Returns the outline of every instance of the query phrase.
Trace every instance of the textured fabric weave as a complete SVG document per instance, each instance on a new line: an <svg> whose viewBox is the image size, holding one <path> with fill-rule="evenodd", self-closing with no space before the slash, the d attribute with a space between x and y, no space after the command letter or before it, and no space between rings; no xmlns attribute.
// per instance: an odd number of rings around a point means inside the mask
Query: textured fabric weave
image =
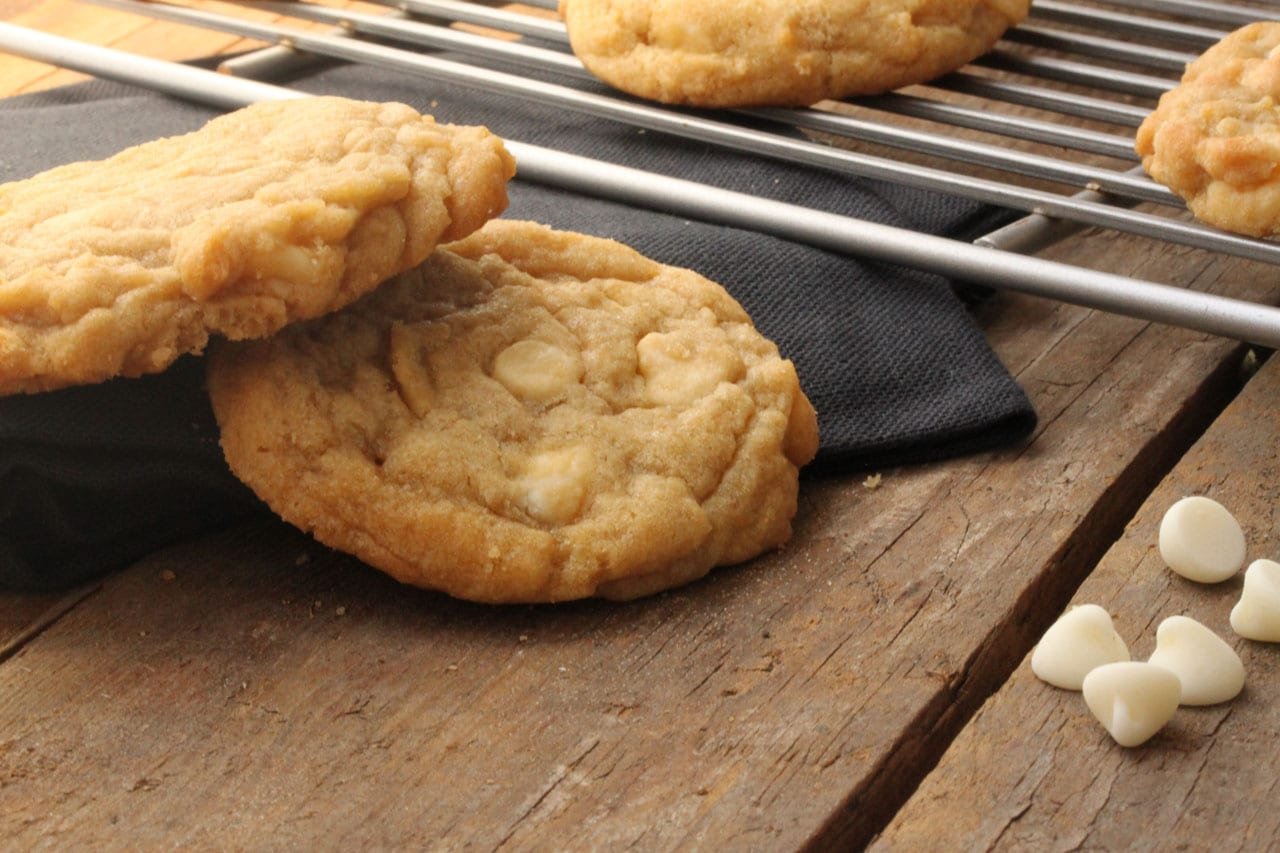
<svg viewBox="0 0 1280 853"><path fill-rule="evenodd" d="M818 410L823 445L813 471L872 469L935 460L1021 441L1036 422L1028 400L997 359L946 280L929 274L858 260L756 232L709 224L517 181L507 216L621 240L660 262L694 269L727 287L798 368L803 385ZM262 508L229 474L219 453L198 359L186 358L164 375L0 401L0 584L45 588L66 585L117 567L156 548ZM326 68L289 84L311 92L407 102L445 122L486 125L500 136L923 232L967 238L992 228L1005 214L977 204L902 187L771 162L518 100L367 68L343 66ZM17 180L63 162L106 157L128 145L197 128L215 111L113 83L97 82L0 102L0 181Z"/></svg>

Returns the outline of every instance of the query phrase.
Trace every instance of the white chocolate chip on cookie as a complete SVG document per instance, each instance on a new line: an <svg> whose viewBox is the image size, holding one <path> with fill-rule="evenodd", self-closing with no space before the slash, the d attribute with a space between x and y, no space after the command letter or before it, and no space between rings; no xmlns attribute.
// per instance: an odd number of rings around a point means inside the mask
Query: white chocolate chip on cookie
<svg viewBox="0 0 1280 853"><path fill-rule="evenodd" d="M435 391L426 359L429 349L448 340L450 332L446 324L411 324L395 323L390 327L389 342L389 358L391 370L401 397L415 416L421 417L434 405Z"/></svg>
<svg viewBox="0 0 1280 853"><path fill-rule="evenodd" d="M549 400L561 394L570 386L579 382L583 374L584 368L581 357L577 352L571 352L558 345L541 340L527 339L515 342L498 354L493 365L493 376L517 398L537 402Z"/></svg>
<svg viewBox="0 0 1280 853"><path fill-rule="evenodd" d="M720 334L713 338L703 329L687 329L676 332L666 333L655 332L645 335L637 344L640 371L645 380L649 400L660 405L678 405L692 402L706 396L722 382L735 381L741 376L744 368L741 359Z"/></svg>
<svg viewBox="0 0 1280 853"><path fill-rule="evenodd" d="M569 523L579 514L588 489L593 466L590 450L580 447L544 452L533 456L527 463L523 474L517 482L522 493L521 504L530 515L542 522L561 525Z"/></svg>

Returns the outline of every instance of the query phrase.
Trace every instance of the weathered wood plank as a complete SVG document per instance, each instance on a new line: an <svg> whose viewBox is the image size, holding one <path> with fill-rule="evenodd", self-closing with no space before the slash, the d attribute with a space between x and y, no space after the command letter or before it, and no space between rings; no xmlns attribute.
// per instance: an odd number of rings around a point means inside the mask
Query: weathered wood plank
<svg viewBox="0 0 1280 853"><path fill-rule="evenodd" d="M97 44L109 44L135 30L144 23L142 18L105 9L92 15L84 13L84 7L70 0L49 0L46 2L18 3L13 7L14 15L6 19L16 24ZM39 81L59 72L51 66L0 52L0 94L7 96L38 87Z"/></svg>
<svg viewBox="0 0 1280 853"><path fill-rule="evenodd" d="M241 51L263 46L260 42L201 28L155 20L147 17L91 6L72 0L51 0L39 3L28 0L8 0L8 7L0 0L0 19L47 32L165 60L182 61L215 54ZM87 75L0 53L0 96L33 92L87 80ZM324 25L288 18L241 4L231 4L214 0L193 0L186 5L265 22L282 22L291 27L305 29L324 29ZM385 11L384 7L344 0L329 0L326 4L342 8L356 8L366 12Z"/></svg>
<svg viewBox="0 0 1280 853"><path fill-rule="evenodd" d="M1274 807L1277 783L1271 758L1277 731L1275 708L1280 698L1280 660L1276 646L1242 640L1230 630L1228 616L1241 591L1241 576L1211 587L1183 580L1165 568L1156 548L1156 534L1164 511L1177 499L1188 494L1209 494L1233 511L1246 531L1250 559L1280 557L1280 417L1280 363L1272 358L1213 427L1159 485L1076 596L1075 603L1095 602L1110 610L1135 659L1145 659L1154 648L1154 629L1167 615L1186 614L1204 623L1237 648L1248 672L1245 691L1234 702L1209 708L1181 708L1171 724L1147 744L1129 751L1116 746L1091 717L1079 694L1050 688L1034 678L1025 660L1005 687L986 704L882 836L876 848L914 850L943 842L956 849L1262 849L1280 837L1280 817Z"/></svg>
<svg viewBox="0 0 1280 853"><path fill-rule="evenodd" d="M549 847L570 837L584 846L704 846L744 848L857 843L885 821L966 718L1018 663L1039 627L1068 597L1158 478L1233 392L1237 347L1219 340L1029 299L997 299L985 309L994 340L1037 403L1045 423L1029 448L889 473L879 489L864 488L859 475L808 482L796 541L785 551L679 591L637 604L489 609L404 589L275 525L244 529L169 551L107 581L99 594L48 629L0 668L0 779L0 834L19 844L54 836L89 843L123 832L139 843L248 846L274 825L281 843L324 837L336 844L413 845L433 840L482 846ZM1218 287L1229 268L1235 286L1270 287L1262 277L1243 278L1244 265L1187 256L1166 261L1181 277ZM1140 249L1132 240L1096 240L1120 258Z"/></svg>
<svg viewBox="0 0 1280 853"><path fill-rule="evenodd" d="M241 847L312 842L538 848L600 846L775 848L858 844L887 821L983 700L1000 686L1159 479L1234 393L1240 349L1227 342L1031 299L1004 296L981 308L984 327L1037 405L1044 422L1030 447L939 466L888 471L880 489L865 488L860 475L810 480L795 541L786 551L659 598L626 606L591 603L552 608L482 608L403 588L272 523L245 527L164 552L106 581L97 593L58 619L11 619L21 637L0 669L0 836L17 847L57 839L82 847L127 836L135 844ZM1056 253L1079 263L1273 301L1280 298L1272 271L1115 235L1087 234Z"/></svg>
<svg viewBox="0 0 1280 853"><path fill-rule="evenodd" d="M54 622L95 590L96 584L81 589L59 592L23 592L0 589L0 662L8 658L22 645Z"/></svg>

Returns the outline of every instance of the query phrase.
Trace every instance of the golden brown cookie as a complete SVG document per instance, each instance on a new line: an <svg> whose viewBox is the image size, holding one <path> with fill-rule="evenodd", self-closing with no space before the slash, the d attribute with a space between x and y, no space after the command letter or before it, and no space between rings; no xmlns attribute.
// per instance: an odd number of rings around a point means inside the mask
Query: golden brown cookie
<svg viewBox="0 0 1280 853"><path fill-rule="evenodd" d="M494 221L465 240L451 244L340 313L289 328L270 339L218 347L210 360L208 384L231 468L286 520L406 582L482 602L546 602L588 597L633 598L694 580L715 566L742 561L788 540L796 507L798 470L817 450L817 423L792 366L753 326L741 307L720 287L690 271L660 265L617 243L520 222Z"/></svg>
<svg viewBox="0 0 1280 853"><path fill-rule="evenodd" d="M1136 134L1136 148L1149 175L1185 199L1190 209L1201 221L1231 231L1257 237L1280 234L1280 74L1280 22L1253 23L1230 34L1189 65L1179 85L1162 96L1156 109L1145 120Z"/></svg>
<svg viewBox="0 0 1280 853"><path fill-rule="evenodd" d="M874 94L940 77L988 51L1008 28L1026 17L1031 0L767 0L560 0L560 8L574 52L596 76L625 92L668 103L715 107L812 104L822 99Z"/></svg>
<svg viewBox="0 0 1280 853"><path fill-rule="evenodd" d="M0 187L0 393L29 392L159 371L183 354L202 350L211 332L237 339L264 336L295 320L317 316L348 303L390 276L420 263L440 240L461 238L504 209L513 162L498 139L481 128L443 126L405 106L323 97L264 103L214 119L197 132L138 145L104 161L73 163Z"/></svg>

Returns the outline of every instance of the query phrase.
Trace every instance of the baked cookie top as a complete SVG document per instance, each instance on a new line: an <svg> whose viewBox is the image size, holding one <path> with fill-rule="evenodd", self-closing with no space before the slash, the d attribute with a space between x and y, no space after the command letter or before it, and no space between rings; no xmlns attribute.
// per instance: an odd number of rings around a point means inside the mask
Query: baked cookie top
<svg viewBox="0 0 1280 853"><path fill-rule="evenodd" d="M1179 85L1162 96L1157 107L1137 130L1135 146L1149 175L1185 199L1192 213L1204 222L1227 230L1257 237L1280 234L1280 81L1280 22L1252 23L1226 36L1189 65Z"/></svg>
<svg viewBox="0 0 1280 853"><path fill-rule="evenodd" d="M484 129L440 125L405 105L321 97L258 104L212 120L199 131L135 146L103 161L73 163L0 187L0 393L29 392L159 371L183 354L202 350L212 332L236 339L264 336L295 320L317 316L348 303L392 275L420 263L440 240L461 238L506 207L506 184L515 167L499 140Z"/></svg>
<svg viewBox="0 0 1280 853"><path fill-rule="evenodd" d="M874 94L940 77L988 51L1006 30L1026 17L1031 0L861 0L852 3L827 0L559 0L574 54L597 76L617 88L638 96L669 103L713 107L811 104L823 99Z"/></svg>
<svg viewBox="0 0 1280 853"><path fill-rule="evenodd" d="M209 362L209 387L230 468L286 520L403 581L481 602L549 602L587 597L634 598L696 579L717 565L740 562L788 540L796 507L798 470L817 450L817 420L792 368L723 288L687 270L663 266L616 242L500 219L442 250L343 311L289 328L271 339L217 347Z"/></svg>

